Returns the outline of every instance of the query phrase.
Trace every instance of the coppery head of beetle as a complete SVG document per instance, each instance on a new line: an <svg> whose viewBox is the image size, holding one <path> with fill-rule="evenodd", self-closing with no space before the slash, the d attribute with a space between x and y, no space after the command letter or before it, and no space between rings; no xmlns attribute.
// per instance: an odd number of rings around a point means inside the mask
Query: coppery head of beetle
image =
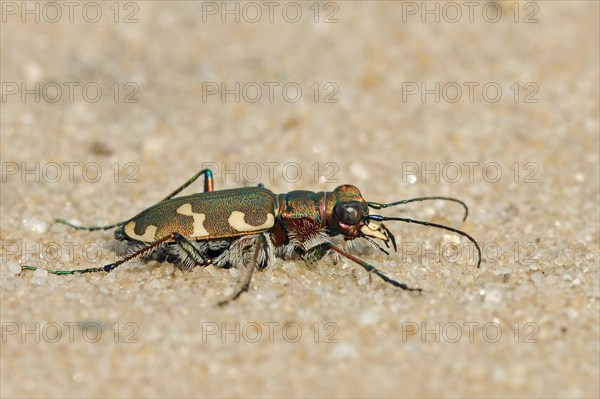
<svg viewBox="0 0 600 399"><path fill-rule="evenodd" d="M362 237L372 241L376 239L382 240L388 248L390 241L396 251L396 243L393 235L384 224L370 219L369 214L369 206L362 196L359 190L355 186L349 185L343 185L336 188L332 193L328 193L326 204L327 224L328 229L332 235L341 234L347 239L353 239Z"/></svg>

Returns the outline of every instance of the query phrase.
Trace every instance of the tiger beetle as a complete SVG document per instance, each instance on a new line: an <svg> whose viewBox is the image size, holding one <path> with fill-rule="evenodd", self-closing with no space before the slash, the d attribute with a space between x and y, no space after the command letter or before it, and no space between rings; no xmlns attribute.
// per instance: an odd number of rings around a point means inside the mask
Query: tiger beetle
<svg viewBox="0 0 600 399"><path fill-rule="evenodd" d="M366 202L357 188L351 185L341 185L331 192L294 191L277 195L262 186L214 191L212 170L206 169L199 172L161 201L127 220L106 226L89 227L76 225L60 218L54 221L76 229L89 231L115 229L115 238L128 244L131 253L114 262L103 266L74 270L46 270L50 274L67 275L79 273L108 272L133 259L154 252L178 265L182 269L189 269L195 265L225 267L231 267L252 262L245 275L242 284L233 295L218 303L222 305L236 299L249 288L253 270L265 268L278 257L289 257L295 253L307 263L313 263L334 252L349 259L393 286L410 291L423 291L391 279L382 271L349 253L332 242L332 238L341 235L347 247L351 247L357 239L390 255L376 240L382 241L389 250L390 244L397 251L395 237L382 221L399 221L444 229L465 237L473 243L478 253L478 269L481 263L481 250L476 240L467 233L441 224L400 217L389 217L369 214L369 208L377 210L418 201L443 200L459 203L465 210L463 221L467 219L468 209L465 203L455 198L437 196L421 197L389 203ZM204 175L204 192L186 196L174 197L199 178ZM23 266L22 270L37 270L32 266Z"/></svg>

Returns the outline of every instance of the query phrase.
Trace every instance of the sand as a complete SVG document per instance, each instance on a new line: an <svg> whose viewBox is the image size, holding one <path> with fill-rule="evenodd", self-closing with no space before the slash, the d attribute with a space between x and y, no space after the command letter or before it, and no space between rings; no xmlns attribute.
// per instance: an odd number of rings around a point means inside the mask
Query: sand
<svg viewBox="0 0 600 399"><path fill-rule="evenodd" d="M21 3L4 1L2 5L1 218L1 396L8 397L599 397L599 384L599 5L588 1L435 3L409 2L264 3L174 2ZM368 201L388 202L433 194L462 198L470 207L469 219L463 223L460 205L439 201L416 203L377 212L439 223L461 229L476 238L485 252L481 269L476 269L473 245L451 232L398 222L387 223L399 242L398 254L357 248L356 255L385 271L391 278L425 290L423 294L405 292L384 283L349 260L308 265L297 259L280 260L255 275L249 292L223 309L215 305L240 285L244 269L197 268L185 272L164 261L131 262L108 274L58 276L19 270L22 264L65 270L110 263L123 251L110 231L80 232L51 222L57 217L92 226L124 221L166 196L202 168L212 166L217 190L262 184L277 194L295 190L330 191L340 184L355 184ZM201 192L202 183L195 183L185 193Z"/></svg>

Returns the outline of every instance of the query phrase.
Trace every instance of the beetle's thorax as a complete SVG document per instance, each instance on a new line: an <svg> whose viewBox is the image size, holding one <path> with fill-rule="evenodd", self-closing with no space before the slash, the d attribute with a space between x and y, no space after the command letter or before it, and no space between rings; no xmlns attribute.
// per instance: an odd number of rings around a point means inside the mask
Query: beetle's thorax
<svg viewBox="0 0 600 399"><path fill-rule="evenodd" d="M317 193L309 191L294 191L287 193L278 195L279 215L277 224L274 230L275 245L280 245L287 241L287 235L291 234L297 239L301 241L306 241L316 234L325 227L326 220L325 215L324 193L321 192Z"/></svg>

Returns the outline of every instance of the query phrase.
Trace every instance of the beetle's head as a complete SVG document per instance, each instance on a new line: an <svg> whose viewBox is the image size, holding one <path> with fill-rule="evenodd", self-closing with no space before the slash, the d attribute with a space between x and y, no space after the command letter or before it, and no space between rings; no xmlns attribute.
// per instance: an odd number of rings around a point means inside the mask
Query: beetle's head
<svg viewBox="0 0 600 399"><path fill-rule="evenodd" d="M390 241L396 251L396 243L393 235L383 223L369 219L369 209L368 205L357 188L351 185L343 185L338 187L332 192L327 195L326 211L327 217L327 228L332 235L342 234L345 238L349 240L362 237L371 240L378 239L383 241L388 248Z"/></svg>

